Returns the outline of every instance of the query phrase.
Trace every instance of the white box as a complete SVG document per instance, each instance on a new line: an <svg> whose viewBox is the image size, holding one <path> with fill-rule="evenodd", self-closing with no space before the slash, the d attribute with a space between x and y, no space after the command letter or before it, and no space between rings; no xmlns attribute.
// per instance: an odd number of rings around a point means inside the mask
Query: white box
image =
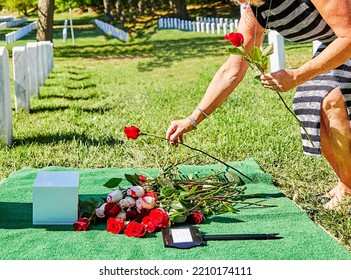
<svg viewBox="0 0 351 280"><path fill-rule="evenodd" d="M69 224L72 225L78 219L78 198L79 176L79 172L75 171L39 171L33 185L33 225L54 225L60 224L65 225Z"/></svg>

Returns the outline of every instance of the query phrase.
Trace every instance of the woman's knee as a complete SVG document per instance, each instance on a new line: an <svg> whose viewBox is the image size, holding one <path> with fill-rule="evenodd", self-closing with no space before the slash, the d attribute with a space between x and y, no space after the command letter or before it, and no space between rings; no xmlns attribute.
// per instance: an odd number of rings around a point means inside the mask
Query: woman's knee
<svg viewBox="0 0 351 280"><path fill-rule="evenodd" d="M339 88L335 88L324 97L322 104L322 110L328 118L343 118L348 119L347 112L347 111L344 98Z"/></svg>

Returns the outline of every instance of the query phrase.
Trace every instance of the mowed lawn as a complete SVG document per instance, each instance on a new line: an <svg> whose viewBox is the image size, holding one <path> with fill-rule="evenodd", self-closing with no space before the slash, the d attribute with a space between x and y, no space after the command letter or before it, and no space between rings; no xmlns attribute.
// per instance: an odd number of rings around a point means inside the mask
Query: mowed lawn
<svg viewBox="0 0 351 280"><path fill-rule="evenodd" d="M126 43L105 35L94 25L92 16L83 15L75 20L75 45L69 37L65 44L62 40L63 15L55 23L54 56L54 69L40 90L40 98L31 98L31 112L15 112L13 99L14 146L0 148L0 180L13 172L27 166L39 168L53 165L78 168L127 167L160 167L169 162L186 162L190 164L201 164L216 163L212 159L183 147L174 148L165 141L146 137L128 141L123 134L124 126L136 125L143 131L164 137L171 120L187 117L199 102L212 77L228 56L229 43L223 40L223 36L173 30L157 30L145 37L131 40ZM277 186L307 212L311 217L349 247L351 240L350 204L339 211L326 211L316 200L316 196L327 191L338 182L331 169L323 158L303 156L298 123L283 106L276 93L266 90L254 78L256 73L249 69L248 75L223 105L219 108L194 131L186 135L185 140L188 145L201 149L227 162L238 161L251 157L259 163L264 171L272 175ZM312 56L312 44L286 44L286 67L297 67ZM8 47L10 53L13 46L36 40L34 32ZM291 107L294 91L282 94L287 103Z"/></svg>

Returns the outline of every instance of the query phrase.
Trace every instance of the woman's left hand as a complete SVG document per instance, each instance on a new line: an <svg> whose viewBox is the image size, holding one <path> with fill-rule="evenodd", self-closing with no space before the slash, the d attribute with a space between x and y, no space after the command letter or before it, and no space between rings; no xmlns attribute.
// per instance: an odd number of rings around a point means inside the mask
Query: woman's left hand
<svg viewBox="0 0 351 280"><path fill-rule="evenodd" d="M296 80L297 69L284 69L272 73L268 73L260 76L261 82L263 85L265 87L272 90L281 92L285 92L290 90L297 86L298 84Z"/></svg>

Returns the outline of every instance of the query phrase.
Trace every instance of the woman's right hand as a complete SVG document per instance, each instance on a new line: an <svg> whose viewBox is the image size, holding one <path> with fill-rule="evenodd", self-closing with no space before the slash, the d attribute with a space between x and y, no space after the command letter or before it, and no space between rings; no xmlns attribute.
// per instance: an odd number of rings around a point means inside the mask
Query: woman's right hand
<svg viewBox="0 0 351 280"><path fill-rule="evenodd" d="M167 141L170 141L172 145L177 146L178 146L178 142L183 143L183 134L193 130L194 128L190 119L186 118L186 119L172 121L166 133L166 137Z"/></svg>

